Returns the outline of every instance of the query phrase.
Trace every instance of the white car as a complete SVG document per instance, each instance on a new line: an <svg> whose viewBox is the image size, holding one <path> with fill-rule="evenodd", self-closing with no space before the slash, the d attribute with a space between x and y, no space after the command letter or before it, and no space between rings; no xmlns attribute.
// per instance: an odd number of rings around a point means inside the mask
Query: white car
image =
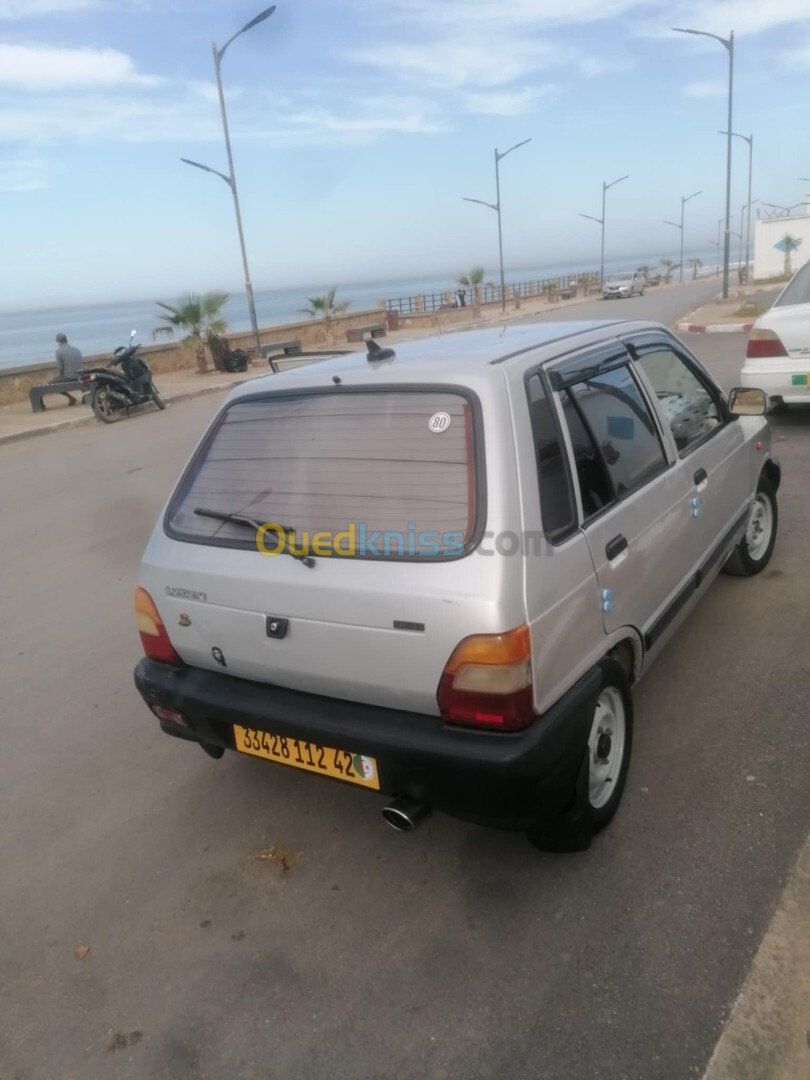
<svg viewBox="0 0 810 1080"><path fill-rule="evenodd" d="M768 394L772 407L810 401L810 262L807 262L794 276L777 297L772 307L757 319L753 326L748 343L745 363L742 370L741 382L744 386L761 388Z"/></svg>
<svg viewBox="0 0 810 1080"><path fill-rule="evenodd" d="M646 284L646 280L644 274L638 271L611 274L607 277L602 291L604 299L617 298L628 298L636 294L643 295Z"/></svg>

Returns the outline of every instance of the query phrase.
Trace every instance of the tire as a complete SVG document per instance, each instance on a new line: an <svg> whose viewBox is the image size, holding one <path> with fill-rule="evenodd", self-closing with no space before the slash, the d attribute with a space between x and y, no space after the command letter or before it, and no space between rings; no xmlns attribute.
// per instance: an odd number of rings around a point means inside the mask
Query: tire
<svg viewBox="0 0 810 1080"><path fill-rule="evenodd" d="M632 750L633 728L633 702L627 679L622 669L615 661L606 660L601 663L602 678L588 742L588 812L593 833L597 833L608 825L618 809L626 782Z"/></svg>
<svg viewBox="0 0 810 1080"><path fill-rule="evenodd" d="M159 410L164 410L166 406L158 394L154 386L152 386L151 391L151 395L152 399L156 405Z"/></svg>
<svg viewBox="0 0 810 1080"><path fill-rule="evenodd" d="M632 750L633 732L633 703L627 677L619 664L612 660L605 660L599 665L601 678L588 739L569 808L559 820L542 823L526 834L533 848L548 853L572 853L587 850L592 836L606 827L614 816L619 806L626 782Z"/></svg>
<svg viewBox="0 0 810 1080"><path fill-rule="evenodd" d="M768 404L767 413L770 415L780 415L785 413L789 410L789 405L785 403L781 397L776 396L768 398Z"/></svg>
<svg viewBox="0 0 810 1080"><path fill-rule="evenodd" d="M123 407L114 402L108 387L101 386L94 389L91 404L94 413L99 421L106 423L113 423L121 419L125 411Z"/></svg>
<svg viewBox="0 0 810 1080"><path fill-rule="evenodd" d="M778 529L778 509L775 491L769 480L765 476L761 476L746 528L745 534L723 567L723 572L733 576L748 577L760 573L769 563L775 543Z"/></svg>

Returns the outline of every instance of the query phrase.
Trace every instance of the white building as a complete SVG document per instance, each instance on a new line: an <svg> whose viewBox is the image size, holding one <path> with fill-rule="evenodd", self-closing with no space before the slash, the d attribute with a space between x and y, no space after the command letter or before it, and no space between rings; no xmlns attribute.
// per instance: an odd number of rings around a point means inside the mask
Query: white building
<svg viewBox="0 0 810 1080"><path fill-rule="evenodd" d="M788 235L799 242L799 246L791 252L791 268L794 272L810 259L810 192L805 197L805 202L798 212L783 216L767 218L760 217L755 223L754 242L754 258L753 277L755 281L778 276L784 273L785 265L784 237Z"/></svg>

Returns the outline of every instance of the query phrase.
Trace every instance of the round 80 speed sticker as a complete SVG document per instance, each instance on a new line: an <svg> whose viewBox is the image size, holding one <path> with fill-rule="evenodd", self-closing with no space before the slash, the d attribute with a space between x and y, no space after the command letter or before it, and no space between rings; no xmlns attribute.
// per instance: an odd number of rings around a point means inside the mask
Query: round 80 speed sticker
<svg viewBox="0 0 810 1080"><path fill-rule="evenodd" d="M434 433L441 433L445 431L450 427L451 421L451 416L446 412L442 411L434 414L430 419L428 425L430 431Z"/></svg>

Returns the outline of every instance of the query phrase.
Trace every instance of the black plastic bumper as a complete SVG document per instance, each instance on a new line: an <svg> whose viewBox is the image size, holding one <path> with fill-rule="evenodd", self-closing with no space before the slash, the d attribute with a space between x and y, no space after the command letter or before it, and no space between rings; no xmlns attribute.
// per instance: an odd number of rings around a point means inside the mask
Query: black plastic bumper
<svg viewBox="0 0 810 1080"><path fill-rule="evenodd" d="M235 749L232 724L372 756L377 762L382 794L404 794L453 816L477 823L524 830L559 817L571 804L588 737L600 680L599 668L592 669L553 706L524 731L513 733L477 732L445 724L437 717L334 699L240 679L191 667L175 667L143 658L135 669L135 684L148 706L159 705L180 711L189 719L190 728L160 720L165 733L213 747Z"/></svg>

